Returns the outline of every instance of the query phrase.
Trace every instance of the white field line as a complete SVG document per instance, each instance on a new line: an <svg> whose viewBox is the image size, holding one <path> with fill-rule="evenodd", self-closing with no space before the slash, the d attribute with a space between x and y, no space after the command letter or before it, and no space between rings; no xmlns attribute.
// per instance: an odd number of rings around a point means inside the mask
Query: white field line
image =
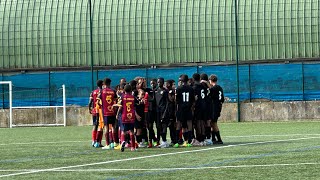
<svg viewBox="0 0 320 180"><path fill-rule="evenodd" d="M122 162L135 160L152 158L157 157L167 156L171 155L184 154L196 152L208 151L211 150L228 148L233 147L244 146L253 145L264 144L282 142L297 141L301 140L314 139L319 139L320 137L309 137L307 138L303 138L291 139L283 140L267 141L259 142L247 143L232 145L214 147L201 149L185 151L176 152L159 154L145 156L130 158L122 159L93 163L77 165L61 167L47 169L43 169L31 171L15 173L3 175L0 175L0 179L2 177L8 177L20 175L30 174L42 172L50 172L58 170L75 168L91 166L97 165L108 164L119 162Z"/></svg>
<svg viewBox="0 0 320 180"><path fill-rule="evenodd" d="M301 136L320 136L320 134L284 134L282 135L256 135L238 136L224 136L224 138L239 138L256 137L284 137ZM51 144L68 143L84 143L91 142L91 140L86 140L88 141L64 141L46 142L37 142L19 143L14 143L0 144L0 146L17 145L25 145L42 144Z"/></svg>
<svg viewBox="0 0 320 180"><path fill-rule="evenodd" d="M311 165L320 165L320 163L296 163L292 164L272 164L252 165L244 165L226 166L222 166L202 167L189 167L183 168L185 167L179 168L160 168L140 169L61 169L49 171L52 172L101 172L120 171L167 171L186 170L195 170L214 169L218 169L237 168L246 168L265 167L269 167L288 166L292 166ZM40 169L24 169L22 170L0 170L0 172L21 172L36 171L40 171Z"/></svg>

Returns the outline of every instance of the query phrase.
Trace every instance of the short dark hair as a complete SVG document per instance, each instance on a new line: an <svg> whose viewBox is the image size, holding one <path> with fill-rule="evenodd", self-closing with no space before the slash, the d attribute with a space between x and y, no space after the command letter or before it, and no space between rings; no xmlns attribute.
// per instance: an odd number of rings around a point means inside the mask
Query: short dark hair
<svg viewBox="0 0 320 180"><path fill-rule="evenodd" d="M198 73L194 73L192 77L193 77L194 81L200 81L200 74Z"/></svg>
<svg viewBox="0 0 320 180"><path fill-rule="evenodd" d="M102 88L103 82L102 80L97 80L97 82L96 83L99 88Z"/></svg>
<svg viewBox="0 0 320 180"><path fill-rule="evenodd" d="M127 84L126 86L125 84L124 91L128 93L131 92L132 88L131 85Z"/></svg>
<svg viewBox="0 0 320 180"><path fill-rule="evenodd" d="M182 74L179 79L180 80L185 83L187 83L189 78L188 79L188 75L184 74Z"/></svg>
<svg viewBox="0 0 320 180"><path fill-rule="evenodd" d="M133 80L131 80L130 83L129 83L131 87L136 87L137 83L137 81Z"/></svg>
<svg viewBox="0 0 320 180"><path fill-rule="evenodd" d="M151 79L151 81L156 82L157 82L157 79Z"/></svg>
<svg viewBox="0 0 320 180"><path fill-rule="evenodd" d="M203 72L200 76L200 79L203 80L208 81L208 75L204 73Z"/></svg>
<svg viewBox="0 0 320 180"><path fill-rule="evenodd" d="M174 82L174 80L170 79L165 82L170 85L171 88Z"/></svg>
<svg viewBox="0 0 320 180"><path fill-rule="evenodd" d="M164 78L160 77L157 79L161 81L164 82Z"/></svg>
<svg viewBox="0 0 320 180"><path fill-rule="evenodd" d="M104 84L108 86L110 86L111 82L111 79L109 78L105 78L104 80Z"/></svg>
<svg viewBox="0 0 320 180"><path fill-rule="evenodd" d="M214 74L210 75L209 79L213 82L217 82L218 81L218 77Z"/></svg>

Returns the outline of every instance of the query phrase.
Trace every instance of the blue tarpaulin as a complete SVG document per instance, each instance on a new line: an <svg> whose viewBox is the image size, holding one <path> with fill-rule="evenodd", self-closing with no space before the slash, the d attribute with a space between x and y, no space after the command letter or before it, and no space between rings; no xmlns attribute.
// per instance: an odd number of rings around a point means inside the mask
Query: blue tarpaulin
<svg viewBox="0 0 320 180"><path fill-rule="evenodd" d="M320 100L320 63L314 63L310 64L295 63L291 64L261 64L239 65L240 95L240 100L264 99L268 99L272 101L314 100ZM58 105L62 104L61 97L61 87L64 83L66 87L67 105L74 105L87 106L92 86L91 77L91 71L60 71L58 72L47 72L16 74L4 74L0 78L3 81L12 81L13 85L13 106L17 106ZM112 87L115 87L119 82L121 78L126 78L127 82L138 76L147 78L148 82L152 79L162 77L166 80L173 78L176 82L181 74L186 74L191 78L193 73L207 73L208 75L215 74L218 76L218 83L223 87L225 94L232 102L236 102L237 96L237 86L236 65L222 65L220 66L208 66L153 68L127 69L111 70L95 70L93 76L97 79L102 79L109 77L112 81ZM0 89L0 108L8 107L8 91L7 87L2 85Z"/></svg>

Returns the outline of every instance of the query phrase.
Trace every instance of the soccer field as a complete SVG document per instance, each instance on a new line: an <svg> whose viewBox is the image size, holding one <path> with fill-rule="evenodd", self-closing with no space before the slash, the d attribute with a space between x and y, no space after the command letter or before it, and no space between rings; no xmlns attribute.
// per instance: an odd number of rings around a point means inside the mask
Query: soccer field
<svg viewBox="0 0 320 180"><path fill-rule="evenodd" d="M112 150L102 150L91 147L91 127L64 127L0 129L0 179L131 179L320 179L320 122L284 122L282 123L221 123L220 128L225 144L221 145L188 148L146 149L139 148L135 153L128 150L124 152Z"/></svg>

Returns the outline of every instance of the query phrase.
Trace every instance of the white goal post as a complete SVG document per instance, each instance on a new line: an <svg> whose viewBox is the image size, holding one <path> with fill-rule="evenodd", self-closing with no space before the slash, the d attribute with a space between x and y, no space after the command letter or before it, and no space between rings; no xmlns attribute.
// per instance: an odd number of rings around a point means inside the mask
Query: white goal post
<svg viewBox="0 0 320 180"><path fill-rule="evenodd" d="M11 81L0 81L0 86L1 84L3 85L7 84L9 87L9 93L8 91L9 97L8 96L9 106L9 127L11 128L16 127L45 126L66 126L66 96L65 85L62 85L62 105L54 106L14 106L13 99L14 101L14 96L13 92L12 83ZM47 109L50 108L54 108L55 110L55 123L40 123L24 124L26 123L20 124L16 124L14 121L13 111L16 109L24 110L35 109ZM58 109L62 109L62 115L63 123L58 123L57 119L58 115Z"/></svg>

